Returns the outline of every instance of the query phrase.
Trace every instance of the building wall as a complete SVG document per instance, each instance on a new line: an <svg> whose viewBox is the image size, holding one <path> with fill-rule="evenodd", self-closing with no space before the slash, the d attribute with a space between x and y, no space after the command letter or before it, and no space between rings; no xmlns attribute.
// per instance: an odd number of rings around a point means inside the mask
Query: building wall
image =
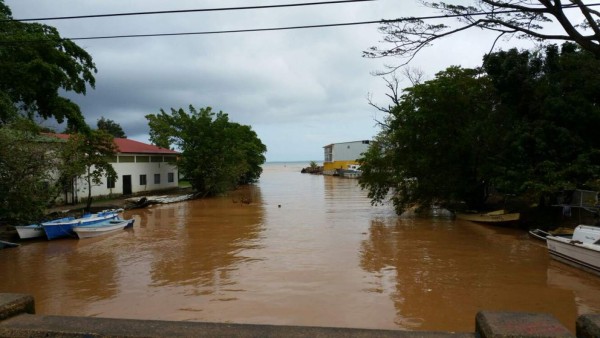
<svg viewBox="0 0 600 338"><path fill-rule="evenodd" d="M324 147L325 151L324 174L333 174L336 169L347 169L349 164L358 164L357 159L363 156L361 155L368 150L369 144L368 139L363 141L360 141L337 143ZM331 161L327 161L329 152L331 155Z"/></svg>
<svg viewBox="0 0 600 338"><path fill-rule="evenodd" d="M333 161L344 161L355 160L361 157L361 154L367 151L369 146L369 141L356 141L354 142L338 143L333 145Z"/></svg>
<svg viewBox="0 0 600 338"><path fill-rule="evenodd" d="M161 155L135 154L119 154L111 163L117 174L117 179L114 183L114 188L108 188L108 178L104 177L101 185L92 185L92 197L114 195L122 195L124 191L125 176L130 176L131 180L131 190L132 194L144 192L174 188L178 187L178 170L174 162L176 157L172 155L165 156ZM76 196L79 201L88 197L88 187L86 181L82 178L78 178L76 189L77 191ZM140 175L146 175L145 184L141 184ZM155 175L158 175L159 183L155 183ZM68 202L72 201L72 196L67 196ZM169 178L172 178L172 182L169 182ZM65 199L63 194L60 198Z"/></svg>

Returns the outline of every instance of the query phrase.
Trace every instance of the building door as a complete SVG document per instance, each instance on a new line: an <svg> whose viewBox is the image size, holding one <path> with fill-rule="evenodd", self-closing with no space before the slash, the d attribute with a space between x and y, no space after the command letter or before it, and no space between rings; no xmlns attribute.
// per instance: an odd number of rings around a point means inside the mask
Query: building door
<svg viewBox="0 0 600 338"><path fill-rule="evenodd" d="M131 175L124 175L122 176L123 186L123 195L131 195L132 193L132 186Z"/></svg>

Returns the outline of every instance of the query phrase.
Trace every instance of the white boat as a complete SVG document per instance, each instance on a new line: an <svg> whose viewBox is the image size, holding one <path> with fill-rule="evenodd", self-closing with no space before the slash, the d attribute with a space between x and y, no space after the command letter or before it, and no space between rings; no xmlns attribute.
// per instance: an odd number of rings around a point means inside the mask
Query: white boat
<svg viewBox="0 0 600 338"><path fill-rule="evenodd" d="M75 226L85 226L98 224L107 221L117 219L119 213L123 211L122 209L113 209L109 210L105 210L94 214L87 214L80 218L62 222L46 222L42 223L47 238L50 240L63 237L75 237L75 234L72 229Z"/></svg>
<svg viewBox="0 0 600 338"><path fill-rule="evenodd" d="M87 225L73 226L73 230L77 235L79 239L85 238L89 238L101 236L123 230L128 227L133 226L134 219L125 220L123 219L115 219L92 225Z"/></svg>
<svg viewBox="0 0 600 338"><path fill-rule="evenodd" d="M600 227L585 225L580 225L575 228L573 235L568 237L550 235L546 237L547 245L551 257L560 261L583 269L590 272L600 275Z"/></svg>
<svg viewBox="0 0 600 338"><path fill-rule="evenodd" d="M43 226L40 224L30 224L32 225L19 226L15 226L20 239L28 239L42 237L46 236ZM44 223L48 224L52 224L64 222L73 220L75 217L66 217L50 221Z"/></svg>

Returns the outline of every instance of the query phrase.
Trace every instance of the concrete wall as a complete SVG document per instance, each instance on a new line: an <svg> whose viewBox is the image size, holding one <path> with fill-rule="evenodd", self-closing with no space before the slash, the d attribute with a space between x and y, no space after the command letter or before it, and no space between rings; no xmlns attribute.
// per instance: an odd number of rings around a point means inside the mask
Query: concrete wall
<svg viewBox="0 0 600 338"><path fill-rule="evenodd" d="M449 332L434 332L315 327L259 325L240 324L133 320L81 317L47 316L35 315L34 298L28 295L0 293L0 337L214 337L352 337L451 338L560 338L575 337L550 314L493 312L483 311L476 315L474 332L457 333ZM581 315L577 320L576 335L583 338L600 337L600 315Z"/></svg>

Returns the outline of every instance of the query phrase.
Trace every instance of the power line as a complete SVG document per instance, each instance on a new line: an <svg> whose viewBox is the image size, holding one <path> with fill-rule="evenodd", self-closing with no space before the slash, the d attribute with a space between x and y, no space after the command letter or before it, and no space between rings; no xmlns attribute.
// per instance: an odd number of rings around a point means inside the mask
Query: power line
<svg viewBox="0 0 600 338"><path fill-rule="evenodd" d="M517 13L522 11L514 9L515 10L508 10L488 12L482 12L463 14L448 14L428 16L410 17L387 20L386 19L370 21L365 21L341 23L309 25L278 27L231 30L210 31L190 32L168 33L142 34L118 35L83 37L65 38L62 40L92 40L109 39L132 38L162 37L175 36L198 35L228 34L233 33L261 32L306 29L335 27L390 23L420 20L444 19L468 16L476 16L504 14ZM46 41L47 40L33 40L3 41L0 40L0 43L20 43ZM600 3L585 5L588 7L593 7L600 6ZM578 5L563 5L563 8L572 8ZM357 1L377 1L375 0L354 0ZM340 1L344 3L349 1Z"/></svg>
<svg viewBox="0 0 600 338"><path fill-rule="evenodd" d="M352 22L346 23L325 24L315 25L289 26L285 27L258 28L254 29L227 30L215 31L191 32L169 33L143 34L122 35L110 36L104 36L69 38L69 40L92 40L107 39L130 38L155 37L175 36L196 35L228 34L229 33L240 33L257 32L276 31L305 29L317 28L336 27L343 26L364 25L384 22L381 20L377 20L375 21Z"/></svg>
<svg viewBox="0 0 600 338"><path fill-rule="evenodd" d="M118 35L110 36L80 37L70 38L70 40L92 40L107 39L130 38L155 37L177 36L196 35L206 35L221 34L240 33L278 31L303 29L324 28L363 25L388 23L418 20L448 19L449 18L464 17L466 14L444 14L439 15L415 17L411 17L388 20L383 19L379 20L329 24L309 25L279 27L248 29L213 31L193 32L167 33L145 34ZM516 10L509 10L490 12L469 13L468 16L480 16L494 14L508 14L522 11ZM569 8L576 7L576 5L564 5L563 8ZM599 3L587 5L590 7L600 6Z"/></svg>
<svg viewBox="0 0 600 338"><path fill-rule="evenodd" d="M270 9L279 8L309 6L324 5L350 3L378 1L376 0L338 0L334 1L327 1L304 3L272 5L254 6L232 7L218 8L196 9L179 10L159 11L136 12L103 14L73 16L51 17L4 20L0 20L0 22L7 21L19 21L23 22L28 21L38 21L61 20L79 19L98 18L110 17L127 16L156 15L157 14L176 14L181 13L204 12L224 11L245 10Z"/></svg>

